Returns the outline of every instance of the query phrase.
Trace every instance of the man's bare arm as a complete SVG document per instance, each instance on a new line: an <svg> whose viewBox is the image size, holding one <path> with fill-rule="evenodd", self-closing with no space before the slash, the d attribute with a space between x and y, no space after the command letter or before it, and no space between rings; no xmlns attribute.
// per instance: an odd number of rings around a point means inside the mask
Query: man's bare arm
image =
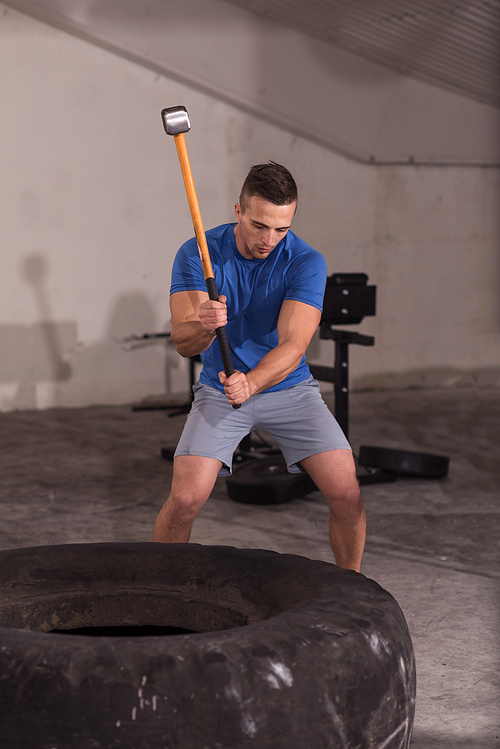
<svg viewBox="0 0 500 749"><path fill-rule="evenodd" d="M245 374L236 371L228 380L222 372L220 378L230 403L242 403L252 395L262 391L284 380L299 364L321 319L321 312L313 306L294 300L285 300L282 305L278 321L278 345L264 356L257 366Z"/></svg>
<svg viewBox="0 0 500 749"><path fill-rule="evenodd" d="M210 346L216 335L215 329L227 323L227 313L225 304L226 298L222 295L219 302L209 300L207 291L179 291L170 296L170 305L172 321L172 327L171 338L177 351L181 356L188 357L202 353Z"/></svg>

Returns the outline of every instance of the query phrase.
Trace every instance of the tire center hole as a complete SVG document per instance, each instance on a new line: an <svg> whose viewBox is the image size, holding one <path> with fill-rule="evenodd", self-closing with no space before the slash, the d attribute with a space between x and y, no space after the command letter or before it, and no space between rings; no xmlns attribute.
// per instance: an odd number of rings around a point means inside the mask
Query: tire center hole
<svg viewBox="0 0 500 749"><path fill-rule="evenodd" d="M93 626L79 627L71 629L52 629L49 633L96 637L124 637L128 638L139 637L160 637L178 635L195 634L194 630L184 628L176 626L162 625L116 625L112 626Z"/></svg>

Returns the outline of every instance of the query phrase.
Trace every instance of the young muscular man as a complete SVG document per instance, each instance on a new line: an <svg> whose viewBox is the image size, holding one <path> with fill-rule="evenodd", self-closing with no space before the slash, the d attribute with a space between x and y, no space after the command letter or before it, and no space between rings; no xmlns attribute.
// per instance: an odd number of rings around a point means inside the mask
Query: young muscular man
<svg viewBox="0 0 500 749"><path fill-rule="evenodd" d="M201 354L203 367L199 382L194 387L194 401L174 456L171 492L156 521L153 540L160 542L188 542L194 519L210 495L217 476L230 474L233 453L243 437L256 428L272 435L279 444L290 472L306 470L326 499L330 508L329 537L337 565L359 571L365 542L366 520L351 449L337 422L322 399L317 382L311 376L305 360L306 349L320 321L327 272L324 258L289 229L297 207L297 186L288 169L272 162L252 167L245 181L235 211L236 223L222 225L207 232L207 240L220 300L210 302L195 238L182 245L174 262L171 290L172 340L178 353L185 357ZM215 330L225 325L235 373L226 379Z"/></svg>

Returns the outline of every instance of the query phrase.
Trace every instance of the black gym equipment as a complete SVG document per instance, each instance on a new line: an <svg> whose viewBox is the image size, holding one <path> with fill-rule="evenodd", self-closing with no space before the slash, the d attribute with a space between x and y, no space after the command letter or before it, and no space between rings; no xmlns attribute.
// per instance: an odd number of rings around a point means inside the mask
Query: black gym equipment
<svg viewBox="0 0 500 749"><path fill-rule="evenodd" d="M439 479L447 476L449 464L449 457L432 454L379 447L373 447L362 445L359 450L358 460L361 465L377 468L392 472L397 475L401 476Z"/></svg>
<svg viewBox="0 0 500 749"><path fill-rule="evenodd" d="M349 345L374 346L375 338L352 331L338 330L332 326L358 324L367 316L374 316L376 312L376 286L368 284L368 276L363 273L336 273L328 277L325 292L323 310L320 325L320 338L334 341L335 346L334 368L317 365L309 365L310 371L317 380L334 383L334 408L335 416L347 439L349 439ZM359 457L355 455L357 466L357 476L360 484L383 483L394 482L397 478L397 473L382 466L360 461Z"/></svg>
<svg viewBox="0 0 500 749"><path fill-rule="evenodd" d="M354 344L373 347L375 341L374 337L360 334L356 332L333 329L333 325L359 324L365 316L374 316L376 312L376 286L367 285L368 276L363 273L335 274L328 277L325 291L323 311L320 323L320 338L333 340L335 344L334 368L317 365L309 365L310 373L318 380L333 383L335 399L335 417L348 440L349 438L349 416L348 403L349 383L348 362L349 345Z"/></svg>
<svg viewBox="0 0 500 749"><path fill-rule="evenodd" d="M228 495L234 501L246 504L264 505L281 503L303 497L312 491L316 490L315 484L306 472L294 473L289 473L284 459L280 451L274 450L272 454L267 457L260 457L244 460L240 466L233 470L233 474L226 479L226 484Z"/></svg>

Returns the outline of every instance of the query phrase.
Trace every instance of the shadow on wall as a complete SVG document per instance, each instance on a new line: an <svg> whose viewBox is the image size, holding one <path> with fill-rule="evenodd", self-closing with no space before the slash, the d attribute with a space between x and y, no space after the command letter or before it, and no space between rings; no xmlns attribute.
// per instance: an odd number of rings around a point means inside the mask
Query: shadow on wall
<svg viewBox="0 0 500 749"><path fill-rule="evenodd" d="M91 346L86 346L78 350L72 359L75 369L76 384L83 394L85 404L112 404L129 403L153 392L164 392L169 385L166 373L165 339L150 340L147 345L137 347L124 344L123 340L133 335L155 332L155 315L153 306L146 295L141 292L129 292L118 298L111 310L102 341ZM94 397L94 393L99 394L99 399Z"/></svg>
<svg viewBox="0 0 500 749"><path fill-rule="evenodd" d="M73 349L77 342L77 326L74 321L56 323L46 321L30 325L14 324L0 326L0 350L2 354L0 361L0 410L33 409L38 407L37 402L40 396L40 386L47 383L63 383L71 380L73 373L72 365L66 361L62 353Z"/></svg>
<svg viewBox="0 0 500 749"><path fill-rule="evenodd" d="M126 403L150 393L151 389L165 391L165 342L161 340L152 345L135 350L119 345L119 340L134 333L140 334L154 330L155 320L154 309L147 296L139 292L126 293L117 300L111 310L102 340L89 346L78 340L78 325L76 321L54 321L46 288L47 262L42 255L33 255L25 259L22 268L22 277L31 285L39 321L30 325L14 324L0 326L0 410L33 409L62 406L77 406L102 403Z"/></svg>

